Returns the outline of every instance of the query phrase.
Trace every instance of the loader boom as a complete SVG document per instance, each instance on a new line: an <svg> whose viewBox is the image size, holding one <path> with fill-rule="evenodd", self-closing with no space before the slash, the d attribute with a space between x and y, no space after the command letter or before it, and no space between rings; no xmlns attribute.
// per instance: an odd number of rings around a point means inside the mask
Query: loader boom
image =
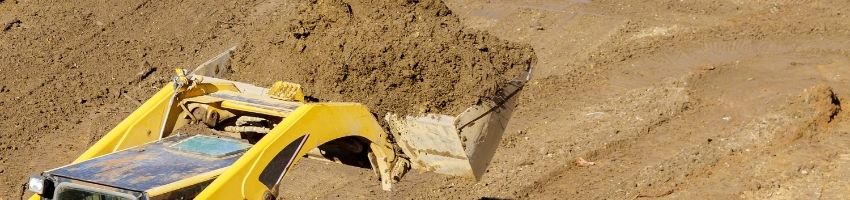
<svg viewBox="0 0 850 200"><path fill-rule="evenodd" d="M364 105L353 103L318 103L304 105L300 107L257 143L200 194L196 199L263 199L271 191L275 190L281 179L294 163L298 162L308 151L322 144L342 137L355 136L365 138L372 142L371 149L378 159L378 170L382 172L382 182L385 188L390 184L389 174L390 164L394 162L395 156L390 144L386 140L386 134Z"/></svg>

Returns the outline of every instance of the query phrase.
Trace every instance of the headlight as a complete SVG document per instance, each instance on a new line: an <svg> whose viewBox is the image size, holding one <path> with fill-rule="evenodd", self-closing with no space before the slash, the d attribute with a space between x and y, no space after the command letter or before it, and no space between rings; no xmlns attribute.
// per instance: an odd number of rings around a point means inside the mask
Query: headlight
<svg viewBox="0 0 850 200"><path fill-rule="evenodd" d="M28 186L28 190L34 192L34 193L43 194L44 186L44 178L41 176L31 176L29 179L27 186Z"/></svg>

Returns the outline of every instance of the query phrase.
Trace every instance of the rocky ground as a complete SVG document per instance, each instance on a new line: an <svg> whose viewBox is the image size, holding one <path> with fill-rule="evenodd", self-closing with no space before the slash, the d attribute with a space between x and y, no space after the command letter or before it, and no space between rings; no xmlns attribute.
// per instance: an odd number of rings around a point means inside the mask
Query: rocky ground
<svg viewBox="0 0 850 200"><path fill-rule="evenodd" d="M299 199L473 199L490 198L521 199L635 199L639 198L774 199L847 199L850 192L850 115L841 110L850 93L850 3L839 1L664 1L617 1L595 0L555 1L446 0L447 9L441 9L439 2L423 1L411 8L401 6L417 1L390 2L386 8L369 1L319 1L320 7L285 0L160 2L136 0L116 2L92 1L69 2L6 0L0 2L0 121L0 199L18 199L22 182L29 174L67 164L135 108L136 104L163 85L174 66L194 66L232 44L244 44L245 53L238 53L233 79L263 84L276 80L277 74L301 82L320 100L348 99L350 92L373 90L325 82L342 77L334 72L351 71L354 82L365 82L380 63L368 58L387 59L385 71L378 74L389 80L417 75L438 77L427 70L397 71L424 57L443 53L440 46L455 44L468 50L446 51L469 65L496 58L507 60L502 66L529 61L524 44L530 46L536 56L533 79L522 93L517 109L487 174L479 182L439 175L411 173L390 192L383 192L369 170L310 160L301 163L285 179L292 184L282 186L283 195ZM429 111L451 113L454 105L412 100L404 112ZM384 13L380 10L404 11L418 15L437 9L424 25L385 24L408 16L404 13ZM333 51L334 41L319 41L323 34L348 35L339 41L368 40L377 45L344 45ZM419 29L440 30L444 26L429 27L434 23L446 23L448 33L473 33L485 36L468 38L432 32L411 37ZM281 65L332 66L312 72L293 72ZM302 48L315 63L287 57ZM361 29L338 28L348 23L373 23ZM504 48L483 53L477 42ZM282 33L310 33L305 41L292 34L274 35L274 28ZM420 52L409 60L396 57L399 52ZM399 34L373 35L368 30L387 30ZM337 59L350 57L360 61L347 64ZM371 104L392 109L404 104ZM320 18L331 22L296 24ZM428 85L412 84L407 90L421 89ZM421 52L406 45L427 45ZM446 93L443 89L427 95ZM381 37L408 39L385 40Z"/></svg>

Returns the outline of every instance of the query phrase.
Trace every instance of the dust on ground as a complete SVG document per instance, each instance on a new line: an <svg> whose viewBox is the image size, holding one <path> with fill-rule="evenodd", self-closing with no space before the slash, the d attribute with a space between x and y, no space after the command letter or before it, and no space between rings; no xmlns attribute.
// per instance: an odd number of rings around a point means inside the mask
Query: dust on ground
<svg viewBox="0 0 850 200"><path fill-rule="evenodd" d="M286 196L303 199L445 198L454 199L500 198L563 199L705 198L710 199L847 199L850 192L850 126L842 105L850 93L850 19L850 5L843 1L605 1L546 1L446 0L449 10L438 15L460 17L460 22L473 29L490 33L489 39L436 39L440 44L458 41L467 47L476 40L497 46L505 43L490 37L531 45L537 57L533 79L524 90L515 114L487 173L480 182L432 174L410 174L390 192L381 191L377 179L368 170L309 160L298 164L281 189ZM29 173L54 168L72 160L136 107L134 101L144 99L166 82L171 66L194 66L237 41L249 44L244 48L277 56L303 48L309 54L334 54L327 58L309 55L315 62L299 61L300 57L261 60L248 54L238 54L235 78L249 78L249 67L279 64L302 64L330 71L340 70L350 55L366 66L376 65L367 56L394 56L402 49L387 49L394 54L382 54L383 46L346 45L338 51L331 50L335 41L318 41L323 31L343 35L341 41L368 40L379 38L314 19L323 14L341 22L374 23L364 29L384 28L380 24L407 13L383 13L361 1L322 1L330 4L316 7L288 1L188 1L178 2L135 1L109 2L90 1L68 2L7 0L0 3L0 70L0 104L5 110L0 115L0 188L1 198L17 199L20 185ZM310 94L324 101L351 98L340 93L346 85L315 85L342 77L317 71L292 72L282 68L273 68L254 79L257 83L270 83L277 72L329 94ZM469 63L488 57L475 47L457 54ZM263 28L311 34L302 40L285 39L297 36L259 30ZM157 67L145 80L133 82L146 63ZM428 38L445 36L423 34L424 39L409 39L406 44L429 45ZM386 24L387 30L414 30L416 25ZM475 32L458 25L447 26L461 34ZM353 18L338 17L347 15L342 3L350 4ZM409 72L381 75L395 79ZM293 24L290 19L303 19L307 25ZM388 7L415 12L420 8ZM364 74L372 68L351 69Z"/></svg>

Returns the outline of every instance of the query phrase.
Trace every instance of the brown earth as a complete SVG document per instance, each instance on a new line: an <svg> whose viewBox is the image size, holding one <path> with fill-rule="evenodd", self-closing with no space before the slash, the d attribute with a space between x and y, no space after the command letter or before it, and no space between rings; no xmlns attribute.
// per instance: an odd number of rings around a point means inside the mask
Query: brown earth
<svg viewBox="0 0 850 200"><path fill-rule="evenodd" d="M278 78L303 83L309 94L318 100L345 101L356 98L373 106L410 112L428 111L450 113L469 102L445 103L417 99L446 93L454 99L463 94L437 90L420 96L384 97L386 85L364 86L375 72L375 80L398 81L396 92L422 89L444 81L493 76L474 73L468 64L492 58L527 61L527 50L509 45L492 37L531 45L537 57L533 79L523 92L517 110L488 171L479 182L427 173L410 173L392 192L383 192L369 170L309 160L298 164L281 188L286 196L301 199L476 199L480 198L561 199L642 199L646 198L705 199L847 199L850 192L850 116L841 109L850 91L850 3L843 1L667 1L550 1L446 0L449 10L427 1L412 7L397 2L322 1L315 5L279 0L241 2L192 0L179 2L135 1L108 2L86 1L67 2L8 0L0 3L0 108L0 198L16 199L26 175L68 163L136 107L135 101L146 98L164 84L173 66L194 66L232 44L245 43L238 54L233 79L267 85ZM458 74L438 74L429 67L443 62L426 59L446 53L446 58L459 57ZM141 82L136 74L144 71L146 62L157 69ZM475 30L486 31L493 36L466 38L463 33L479 34ZM439 34L443 27L433 24L447 21L447 29L458 36ZM441 80L433 83L415 83L410 76ZM408 13L425 18L422 23L408 21ZM402 71L418 60L421 71ZM467 48L444 51L440 44ZM387 102L370 98L400 98ZM273 66L307 66L297 68Z"/></svg>
<svg viewBox="0 0 850 200"><path fill-rule="evenodd" d="M251 81L269 86L274 80L287 80L302 84L307 89L304 94L321 101L351 101L364 103L380 116L389 111L399 113L415 113L428 112L454 115L497 91L508 80L518 77L533 61L534 55L530 46L513 44L473 29L465 28L461 23L441 1L353 1L327 0L315 2L299 2L281 9L273 8L256 14L271 17L254 20L255 25L244 30L245 45L237 55L234 79ZM264 5L259 8L267 8L272 5Z"/></svg>

